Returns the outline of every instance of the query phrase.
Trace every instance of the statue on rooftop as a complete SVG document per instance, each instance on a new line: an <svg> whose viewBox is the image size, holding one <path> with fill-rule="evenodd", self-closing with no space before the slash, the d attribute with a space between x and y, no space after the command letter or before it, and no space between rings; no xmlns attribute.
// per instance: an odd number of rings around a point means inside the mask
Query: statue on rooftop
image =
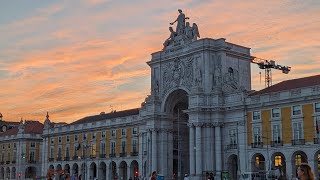
<svg viewBox="0 0 320 180"><path fill-rule="evenodd" d="M170 35L168 39L163 43L164 47L164 48L168 46L174 41L176 36L177 36L177 33L173 31L173 28L171 27L169 27L169 30L171 34Z"/></svg>
<svg viewBox="0 0 320 180"><path fill-rule="evenodd" d="M177 22L176 31L178 35L184 34L185 26L185 19L189 19L189 17L185 17L185 14L181 12L183 11L180 9L178 9L179 14L177 18L177 19L173 22L169 24L172 25L176 22Z"/></svg>

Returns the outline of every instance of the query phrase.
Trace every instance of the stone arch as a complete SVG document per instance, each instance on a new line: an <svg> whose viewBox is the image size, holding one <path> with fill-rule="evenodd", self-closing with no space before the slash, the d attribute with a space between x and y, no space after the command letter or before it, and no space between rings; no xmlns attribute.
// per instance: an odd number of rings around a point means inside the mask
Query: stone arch
<svg viewBox="0 0 320 180"><path fill-rule="evenodd" d="M128 176L133 178L134 179L138 177L140 173L139 170L139 166L137 161L135 160L133 160L130 165L130 174Z"/></svg>
<svg viewBox="0 0 320 180"><path fill-rule="evenodd" d="M93 162L90 164L89 175L89 179L95 179L97 176L97 166L95 162Z"/></svg>
<svg viewBox="0 0 320 180"><path fill-rule="evenodd" d="M266 161L264 156L260 153L257 153L253 155L251 161L251 168L252 172L265 172L266 168Z"/></svg>
<svg viewBox="0 0 320 180"><path fill-rule="evenodd" d="M81 174L81 176L83 180L86 176L87 167L86 163L82 163L81 165L79 177Z"/></svg>
<svg viewBox="0 0 320 180"><path fill-rule="evenodd" d="M72 172L70 172L74 175L78 176L79 174L79 165L76 163L75 162L72 166Z"/></svg>
<svg viewBox="0 0 320 180"><path fill-rule="evenodd" d="M181 174L189 174L190 170L189 149L189 136L185 136L185 134L189 134L189 128L188 126L189 118L188 114L183 111L187 110L189 106L189 100L187 91L182 89L178 89L173 91L166 97L163 109L169 119L170 126L173 127L173 141L169 141L169 143L172 143L172 155L173 153L172 162L173 172L169 172L169 174L177 174L180 168Z"/></svg>
<svg viewBox="0 0 320 180"><path fill-rule="evenodd" d="M0 179L4 179L5 175L4 167L1 167L0 174L1 172L0 177Z"/></svg>
<svg viewBox="0 0 320 180"><path fill-rule="evenodd" d="M276 152L272 154L271 159L272 163L271 164L272 175L271 173L270 176L285 176L287 174L286 163L286 159L284 154L280 152Z"/></svg>
<svg viewBox="0 0 320 180"><path fill-rule="evenodd" d="M59 163L56 167L56 171L62 171L62 165L60 164ZM58 173L55 175L56 179L59 179L63 176L59 173Z"/></svg>
<svg viewBox="0 0 320 180"><path fill-rule="evenodd" d="M70 175L70 165L69 164L65 164L64 168L64 172L68 178L69 176L70 178L71 173Z"/></svg>
<svg viewBox="0 0 320 180"><path fill-rule="evenodd" d="M238 162L238 156L234 154L233 154L229 156L228 159L228 163L227 167L228 165L229 179L231 180L235 180L239 178L237 178Z"/></svg>
<svg viewBox="0 0 320 180"><path fill-rule="evenodd" d="M314 164L314 169L315 175L317 178L315 179L319 179L320 177L319 178L320 174L320 150L319 150L315 153L314 157L314 161L315 159Z"/></svg>
<svg viewBox="0 0 320 180"><path fill-rule="evenodd" d="M10 179L10 175L11 171L9 167L6 168L6 173L5 177L9 179Z"/></svg>
<svg viewBox="0 0 320 180"><path fill-rule="evenodd" d="M107 168L106 163L102 161L103 162L100 162L98 170L98 175L99 179L107 179Z"/></svg>
<svg viewBox="0 0 320 180"><path fill-rule="evenodd" d="M11 178L12 179L16 179L16 173L17 175L16 171L16 168L14 167L12 167Z"/></svg>
<svg viewBox="0 0 320 180"><path fill-rule="evenodd" d="M113 161L111 161L109 165L109 179L113 179L118 178L117 170L117 166L115 162Z"/></svg>
<svg viewBox="0 0 320 180"><path fill-rule="evenodd" d="M291 159L292 171L293 172L295 172L297 168L297 166L301 164L302 163L308 163L308 158L305 152L304 152L300 150L299 151L295 151L292 155Z"/></svg>
<svg viewBox="0 0 320 180"><path fill-rule="evenodd" d="M127 169L128 167L126 162L125 161L121 161L119 165L119 178L122 179L128 179L129 178L127 174Z"/></svg>
<svg viewBox="0 0 320 180"><path fill-rule="evenodd" d="M37 174L36 175L37 170L36 167L30 166L26 168L25 174L25 178L35 178Z"/></svg>

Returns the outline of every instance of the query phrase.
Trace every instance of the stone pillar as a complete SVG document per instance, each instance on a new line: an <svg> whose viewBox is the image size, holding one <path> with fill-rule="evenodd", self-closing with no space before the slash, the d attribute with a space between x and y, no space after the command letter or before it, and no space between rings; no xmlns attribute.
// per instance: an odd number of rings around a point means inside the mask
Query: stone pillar
<svg viewBox="0 0 320 180"><path fill-rule="evenodd" d="M195 125L196 127L196 139L195 137L196 145L196 176L201 177L202 173L202 135L201 124L197 124Z"/></svg>
<svg viewBox="0 0 320 180"><path fill-rule="evenodd" d="M159 167L160 165L159 173L165 175L163 176L167 177L169 176L168 157L168 139L168 130L164 129L163 131L162 129L159 139L160 137L161 145L161 152L158 153L161 153L160 159L159 164L160 162Z"/></svg>
<svg viewBox="0 0 320 180"><path fill-rule="evenodd" d="M152 170L152 158L151 154L152 155L151 136L151 130L150 130L147 135L147 173L146 173L148 177L151 174Z"/></svg>
<svg viewBox="0 0 320 180"><path fill-rule="evenodd" d="M219 126L215 126L215 135L216 139L215 140L216 145L215 147L216 153L215 155L216 159L215 163L216 161L216 177L217 175L218 179L220 179L222 168L222 155L221 144L222 146L221 141L221 127Z"/></svg>
<svg viewBox="0 0 320 180"><path fill-rule="evenodd" d="M131 177L132 179L134 179L134 170L133 169L131 170L130 164L129 166L127 166L127 179L129 179ZM126 177L124 176L124 177ZM131 172L132 171L132 172Z"/></svg>
<svg viewBox="0 0 320 180"><path fill-rule="evenodd" d="M211 129L212 131L211 124L206 124L204 127L204 134L205 134L203 138L204 140L204 152L205 168L204 166L203 170L208 171L213 171L213 167L212 164L213 160L211 156L211 153L213 149L211 149L211 142L213 138L211 135Z"/></svg>
<svg viewBox="0 0 320 180"><path fill-rule="evenodd" d="M157 132L155 128L152 132L152 143L151 141L152 147L152 170L150 171L157 171Z"/></svg>
<svg viewBox="0 0 320 180"><path fill-rule="evenodd" d="M190 176L194 176L196 174L195 167L196 163L195 162L195 142L194 127L192 123L190 124L189 125L189 146L190 158L189 156L190 162Z"/></svg>
<svg viewBox="0 0 320 180"><path fill-rule="evenodd" d="M144 171L143 173L144 157L144 133L139 133L139 139L138 143L139 141L138 145L139 144L138 148L139 146L138 153L139 151L138 155L139 154L138 158L139 156L139 164L138 162L139 166L138 164L139 168L138 166L139 171L139 175L143 175Z"/></svg>
<svg viewBox="0 0 320 180"><path fill-rule="evenodd" d="M166 177L170 177L172 176L173 168L173 131L168 131L167 137L168 141L168 148L167 152L168 156L168 165L167 163L168 167L168 176Z"/></svg>

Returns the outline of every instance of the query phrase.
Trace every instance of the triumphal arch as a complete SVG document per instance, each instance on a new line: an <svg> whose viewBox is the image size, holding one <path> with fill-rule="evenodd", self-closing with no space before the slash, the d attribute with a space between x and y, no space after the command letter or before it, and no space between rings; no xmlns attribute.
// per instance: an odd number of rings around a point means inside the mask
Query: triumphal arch
<svg viewBox="0 0 320 180"><path fill-rule="evenodd" d="M177 27L169 27L169 37L164 41L162 50L153 53L151 60L147 63L151 69L151 93L141 105L140 116L145 125L140 131L141 138L140 149L144 152L141 158L142 162L140 168L148 174L154 170L168 178L175 176L183 177L186 173L194 179L201 179L206 172L213 172L215 176L220 177L222 172L229 168L224 150L225 136L228 132L228 127L237 126L238 131L244 131L245 116L243 99L246 93L251 90L251 82L250 63L252 58L249 48L230 43L223 38L216 39L210 38L200 38L201 27L183 14L182 10L179 10L179 15L175 21L169 24ZM239 158L245 155L244 148L240 147L236 154L236 164L242 168ZM239 144L245 145L245 133L239 133Z"/></svg>

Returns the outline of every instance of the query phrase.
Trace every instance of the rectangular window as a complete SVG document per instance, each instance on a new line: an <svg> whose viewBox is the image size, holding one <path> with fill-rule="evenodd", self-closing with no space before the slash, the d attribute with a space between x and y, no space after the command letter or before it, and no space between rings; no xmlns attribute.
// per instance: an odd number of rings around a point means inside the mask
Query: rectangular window
<svg viewBox="0 0 320 180"><path fill-rule="evenodd" d="M261 131L259 127L254 127L253 130L254 139L254 143L260 143L261 141Z"/></svg>
<svg viewBox="0 0 320 180"><path fill-rule="evenodd" d="M87 136L85 132L83 135L83 140L86 140L87 138Z"/></svg>
<svg viewBox="0 0 320 180"><path fill-rule="evenodd" d="M70 158L69 147L66 147L66 155L67 159L69 156Z"/></svg>
<svg viewBox="0 0 320 180"><path fill-rule="evenodd" d="M16 143L14 143L14 149L16 149Z"/></svg>
<svg viewBox="0 0 320 180"><path fill-rule="evenodd" d="M34 152L30 152L29 161L33 162L34 160L35 162L35 153Z"/></svg>
<svg viewBox="0 0 320 180"><path fill-rule="evenodd" d="M54 143L54 138L50 138L51 144L52 146Z"/></svg>
<svg viewBox="0 0 320 180"><path fill-rule="evenodd" d="M260 111L254 111L253 114L253 121L256 120L260 120Z"/></svg>
<svg viewBox="0 0 320 180"><path fill-rule="evenodd" d="M111 142L111 154L115 154L115 149L116 143L115 142Z"/></svg>
<svg viewBox="0 0 320 180"><path fill-rule="evenodd" d="M35 142L31 142L30 144L31 145L29 146L34 148L35 146Z"/></svg>
<svg viewBox="0 0 320 180"><path fill-rule="evenodd" d="M66 136L66 141L69 142L70 142L70 137L68 136Z"/></svg>
<svg viewBox="0 0 320 180"><path fill-rule="evenodd" d="M320 103L315 103L315 112L320 112Z"/></svg>
<svg viewBox="0 0 320 180"><path fill-rule="evenodd" d="M10 161L10 152L8 152L7 160Z"/></svg>
<svg viewBox="0 0 320 180"><path fill-rule="evenodd" d="M121 153L125 153L126 151L126 143L127 142L123 141L121 143Z"/></svg>
<svg viewBox="0 0 320 180"><path fill-rule="evenodd" d="M279 118L280 116L280 109L278 108L274 108L276 109L272 109L272 118Z"/></svg>
<svg viewBox="0 0 320 180"><path fill-rule="evenodd" d="M61 158L62 156L62 151L60 146L58 149L58 158Z"/></svg>
<svg viewBox="0 0 320 180"><path fill-rule="evenodd" d="M62 137L58 137L58 142L61 143L62 141Z"/></svg>
<svg viewBox="0 0 320 180"><path fill-rule="evenodd" d="M237 144L237 140L236 137L237 139L236 133L236 129L232 129L230 130L229 130L230 144L231 145L236 145Z"/></svg>
<svg viewBox="0 0 320 180"><path fill-rule="evenodd" d="M126 129L124 128L122 129L121 130L121 134L122 136L126 136Z"/></svg>
<svg viewBox="0 0 320 180"><path fill-rule="evenodd" d="M104 138L106 137L106 132L104 131L101 132L101 137Z"/></svg>
<svg viewBox="0 0 320 180"><path fill-rule="evenodd" d="M5 145L3 143L2 148L3 149L5 149Z"/></svg>
<svg viewBox="0 0 320 180"><path fill-rule="evenodd" d="M132 142L132 152L137 152L137 140L133 139Z"/></svg>
<svg viewBox="0 0 320 180"><path fill-rule="evenodd" d="M301 115L301 105L295 105L297 106L292 106L292 115Z"/></svg>
<svg viewBox="0 0 320 180"><path fill-rule="evenodd" d="M13 160L16 160L17 156L17 152L14 152L13 156Z"/></svg>
<svg viewBox="0 0 320 180"><path fill-rule="evenodd" d="M92 134L92 139L95 139L96 137L96 133L94 131Z"/></svg>
<svg viewBox="0 0 320 180"><path fill-rule="evenodd" d="M106 152L106 145L103 141L103 143L101 143L101 153L99 154L105 154Z"/></svg>
<svg viewBox="0 0 320 180"><path fill-rule="evenodd" d="M295 122L297 123L293 123L293 127L294 139L295 140L303 139L303 133L302 126L302 122Z"/></svg>
<svg viewBox="0 0 320 180"><path fill-rule="evenodd" d="M116 130L111 130L111 135L112 137L116 137Z"/></svg>
<svg viewBox="0 0 320 180"><path fill-rule="evenodd" d="M8 147L9 150L11 148L11 144L9 142Z"/></svg>
<svg viewBox="0 0 320 180"><path fill-rule="evenodd" d="M74 147L74 156L78 156L79 145L78 145Z"/></svg>
<svg viewBox="0 0 320 180"><path fill-rule="evenodd" d="M50 158L53 158L54 150L52 147L50 150Z"/></svg>
<svg viewBox="0 0 320 180"><path fill-rule="evenodd" d="M78 135L76 135L75 134L74 139L75 142L78 141Z"/></svg>
<svg viewBox="0 0 320 180"><path fill-rule="evenodd" d="M137 128L133 128L132 130L132 134L135 135L137 134Z"/></svg>
<svg viewBox="0 0 320 180"><path fill-rule="evenodd" d="M278 124L274 124L272 127L272 131L273 135L272 133L273 137L272 136L273 140L273 141L278 142L280 142L281 138L280 137L280 125Z"/></svg>

